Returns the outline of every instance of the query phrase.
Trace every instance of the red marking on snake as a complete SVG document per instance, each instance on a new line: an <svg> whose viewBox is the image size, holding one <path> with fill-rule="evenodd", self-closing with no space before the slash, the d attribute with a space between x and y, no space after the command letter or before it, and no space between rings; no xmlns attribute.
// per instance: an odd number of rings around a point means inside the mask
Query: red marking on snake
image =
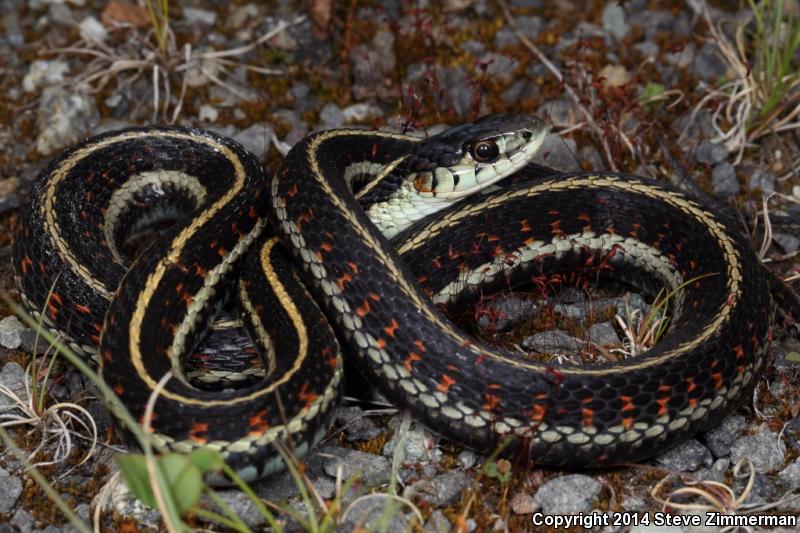
<svg viewBox="0 0 800 533"><path fill-rule="evenodd" d="M377 340L376 338L376 348L380 350L386 348L387 344L386 340L382 338L378 338Z"/></svg>
<svg viewBox="0 0 800 533"><path fill-rule="evenodd" d="M343 290L346 283L350 282L354 278L348 273L346 272L336 280L337 284L341 291L342 290Z"/></svg>
<svg viewBox="0 0 800 533"><path fill-rule="evenodd" d="M396 332L399 326L399 325L395 319L392 319L390 325L382 329L386 332L387 336L388 335L393 338L394 338Z"/></svg>
<svg viewBox="0 0 800 533"><path fill-rule="evenodd" d="M348 262L348 266L353 273L356 274L357 274L359 269L357 264L353 262Z"/></svg>
<svg viewBox="0 0 800 533"><path fill-rule="evenodd" d="M548 214L552 216L560 216L560 211L552 209L548 211Z"/></svg>
<svg viewBox="0 0 800 533"><path fill-rule="evenodd" d="M633 396L621 395L620 398L624 404L621 408L621 412L625 412L630 411L635 409L635 405L633 403Z"/></svg>
<svg viewBox="0 0 800 533"><path fill-rule="evenodd" d="M492 412L495 411L501 402L501 398L499 396L487 393L485 395L485 401L483 405L482 404L482 409Z"/></svg>
<svg viewBox="0 0 800 533"><path fill-rule="evenodd" d="M412 344L420 351L423 352L427 351L425 345L421 340L417 339L418 340L414 340Z"/></svg>
<svg viewBox="0 0 800 533"><path fill-rule="evenodd" d="M433 267L437 269L440 269L442 266L442 264L438 256L431 261Z"/></svg>
<svg viewBox="0 0 800 533"><path fill-rule="evenodd" d="M520 232L526 233L532 231L532 229L529 225L528 219L525 219L520 222L521 225Z"/></svg>
<svg viewBox="0 0 800 533"><path fill-rule="evenodd" d="M691 392L697 388L696 384L694 383L694 379L691 377L689 377L685 380L687 384L687 392Z"/></svg>
<svg viewBox="0 0 800 533"><path fill-rule="evenodd" d="M733 350L736 355L737 359L743 359L745 354L744 355L744 350L742 345L740 344L733 348Z"/></svg>
<svg viewBox="0 0 800 533"><path fill-rule="evenodd" d="M208 423L194 422L193 426L189 432L189 438L194 441L201 444L206 444L207 440L202 434L208 432Z"/></svg>
<svg viewBox="0 0 800 533"><path fill-rule="evenodd" d="M415 352L410 352L406 358L404 359L403 364L405 369L410 372L412 369L413 363L422 360L422 356Z"/></svg>
<svg viewBox="0 0 800 533"><path fill-rule="evenodd" d="M445 374L442 375L440 382L436 387L440 392L447 393L452 385L456 383L456 380Z"/></svg>
<svg viewBox="0 0 800 533"><path fill-rule="evenodd" d="M114 392L119 396L120 395L124 392L124 388L121 383L117 383L113 388Z"/></svg>
<svg viewBox="0 0 800 533"><path fill-rule="evenodd" d="M362 318L367 315L370 311L370 305L368 300L364 298L362 306L360 306L356 308L356 315Z"/></svg>
<svg viewBox="0 0 800 533"><path fill-rule="evenodd" d="M326 252L330 252L333 248L333 244L328 242L322 242L320 246L321 249Z"/></svg>
<svg viewBox="0 0 800 533"><path fill-rule="evenodd" d="M86 306L81 304L76 303L75 302L74 307L78 312L85 314L89 314L91 313L91 309L90 308Z"/></svg>
<svg viewBox="0 0 800 533"><path fill-rule="evenodd" d="M293 198L299 191L299 186L296 182L286 193L286 197Z"/></svg>
<svg viewBox="0 0 800 533"><path fill-rule="evenodd" d="M714 386L715 390L719 390L722 386L722 376L721 372L716 372L712 374L712 378L714 381Z"/></svg>
<svg viewBox="0 0 800 533"><path fill-rule="evenodd" d="M251 417L250 416L249 421L250 430L249 432L251 436L260 436L269 429L270 425L266 419L267 415L267 410L261 410Z"/></svg>
<svg viewBox="0 0 800 533"><path fill-rule="evenodd" d="M589 408L582 408L581 412L582 414L582 425L587 426L594 426L593 421L594 411Z"/></svg>
<svg viewBox="0 0 800 533"><path fill-rule="evenodd" d="M22 273L26 274L28 273L28 269L32 264L33 262L31 258L27 255L22 259L21 265Z"/></svg>
<svg viewBox="0 0 800 533"><path fill-rule="evenodd" d="M316 399L318 394L308 391L308 383L304 383L302 387L298 394L298 399L304 403L305 408L309 408Z"/></svg>

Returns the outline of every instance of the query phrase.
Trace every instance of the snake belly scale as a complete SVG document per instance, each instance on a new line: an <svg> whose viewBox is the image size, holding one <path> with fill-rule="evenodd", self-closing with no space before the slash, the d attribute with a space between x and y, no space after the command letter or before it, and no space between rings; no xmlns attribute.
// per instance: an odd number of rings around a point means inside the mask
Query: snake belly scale
<svg viewBox="0 0 800 533"><path fill-rule="evenodd" d="M657 181L615 173L578 173L520 182L487 193L486 164L465 170L465 161L485 157L514 173L525 160L467 143L437 156L460 170L450 172L413 158L420 141L408 136L359 130L317 132L296 144L271 182L253 156L231 140L195 129L145 128L99 135L64 153L45 169L17 226L13 262L22 300L49 327L63 334L71 348L98 361L105 379L137 417L156 384L168 370L175 374L157 400L153 426L156 447L186 452L200 445L219 449L244 478L253 479L280 467L270 442L289 437L300 454L323 438L342 379L341 347L391 398L448 438L488 453L507 440L507 450L525 451L538 464L577 466L617 463L645 458L713 425L733 409L764 366L773 307L767 275L734 225L708 207ZM648 288L664 286L675 291L672 325L663 339L643 356L616 363L584 367L545 364L489 347L454 328L441 311L485 290L602 260L610 274ZM264 354L265 381L226 393L198 390L186 378L181 365L215 313L222 295L233 283L251 336ZM405 229L393 227L391 244L373 225L358 200L398 186L436 200L471 187L482 190ZM135 259L110 241L137 228L136 217L149 210L180 214L185 219ZM386 168L356 196L352 193L352 168ZM412 175L409 182L397 179L399 170Z"/></svg>

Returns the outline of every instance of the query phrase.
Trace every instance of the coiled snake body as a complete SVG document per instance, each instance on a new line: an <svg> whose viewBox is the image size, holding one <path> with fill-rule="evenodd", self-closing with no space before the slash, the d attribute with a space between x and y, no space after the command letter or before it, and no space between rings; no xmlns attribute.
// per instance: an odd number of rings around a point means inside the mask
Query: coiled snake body
<svg viewBox="0 0 800 533"><path fill-rule="evenodd" d="M609 464L645 458L713 425L734 408L764 367L773 307L768 278L745 239L716 211L660 182L617 173L576 173L526 180L487 193L485 187L525 165L547 131L538 120L496 115L421 142L408 136L357 130L319 132L297 143L270 184L253 156L230 140L199 130L148 128L103 134L65 152L43 172L19 221L14 246L14 268L26 307L65 337L72 348L97 360L107 381L136 417L142 415L147 398L166 371L174 373L156 402L153 439L158 448L185 451L204 445L219 449L244 478L253 479L280 467L270 442L289 437L300 454L324 436L342 379L342 360L335 339L384 392L447 438L488 453L504 442L507 450L524 450L536 464L575 466ZM658 344L641 357L588 367L549 365L489 347L453 327L436 305L456 307L482 291L602 260L609 275L649 289L664 287L675 292L670 329ZM234 283L251 337L262 349L266 378L255 385L221 393L196 389L183 372L183 361L202 336L240 262L242 273ZM132 253L119 243L164 214L185 220L169 229L130 265ZM371 179L355 197L351 191L361 172ZM396 235L391 244L368 219L360 200L387 235ZM420 214L395 218L392 212L410 207ZM291 265L296 265L309 291L302 287ZM413 221L441 208L439 216Z"/></svg>

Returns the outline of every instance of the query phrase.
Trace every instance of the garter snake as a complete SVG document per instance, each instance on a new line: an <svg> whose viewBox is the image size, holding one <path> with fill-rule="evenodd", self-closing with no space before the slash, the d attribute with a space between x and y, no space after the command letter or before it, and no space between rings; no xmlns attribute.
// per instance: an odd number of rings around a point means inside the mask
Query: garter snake
<svg viewBox="0 0 800 533"><path fill-rule="evenodd" d="M135 416L140 416L158 380L168 371L175 373L156 402L153 439L158 449L185 451L204 445L219 449L244 478L251 479L273 472L280 464L268 443L288 437L301 454L324 436L343 375L338 339L347 355L398 404L409 407L428 426L455 441L488 453L511 436L509 450L524 450L538 464L573 466L608 464L645 458L713 425L733 409L764 366L773 307L768 278L745 239L714 209L654 180L616 173L572 173L519 182L490 191L490 185L524 165L541 143L546 129L536 120L496 115L422 141L403 135L362 130L335 130L316 133L298 142L270 182L254 157L234 142L214 134L191 129L147 128L102 134L66 151L43 171L16 229L14 267L23 302L51 328L62 333L72 348L97 360L107 381ZM660 343L639 358L589 367L550 365L496 350L463 334L445 318L439 307L457 306L480 291L598 260L615 276L645 287L664 286L676 291L671 327ZM251 336L262 351L267 377L255 386L220 392L197 390L183 373L182 363L215 313L228 280L233 278ZM133 261L119 242L157 214L187 219L168 230ZM440 209L437 216L415 220Z"/></svg>

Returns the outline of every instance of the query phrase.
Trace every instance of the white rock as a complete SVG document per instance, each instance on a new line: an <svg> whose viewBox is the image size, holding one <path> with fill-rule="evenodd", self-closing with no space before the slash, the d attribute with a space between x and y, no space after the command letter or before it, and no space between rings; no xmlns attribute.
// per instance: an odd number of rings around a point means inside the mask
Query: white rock
<svg viewBox="0 0 800 533"><path fill-rule="evenodd" d="M81 37L87 41L101 44L104 43L108 36L107 30L99 20L93 16L89 16L84 18L79 25L79 30Z"/></svg>
<svg viewBox="0 0 800 533"><path fill-rule="evenodd" d="M59 84L64 81L64 74L68 72L69 66L65 61L57 60L34 60L31 64L27 73L23 79L22 83L24 91L30 93L41 87Z"/></svg>

